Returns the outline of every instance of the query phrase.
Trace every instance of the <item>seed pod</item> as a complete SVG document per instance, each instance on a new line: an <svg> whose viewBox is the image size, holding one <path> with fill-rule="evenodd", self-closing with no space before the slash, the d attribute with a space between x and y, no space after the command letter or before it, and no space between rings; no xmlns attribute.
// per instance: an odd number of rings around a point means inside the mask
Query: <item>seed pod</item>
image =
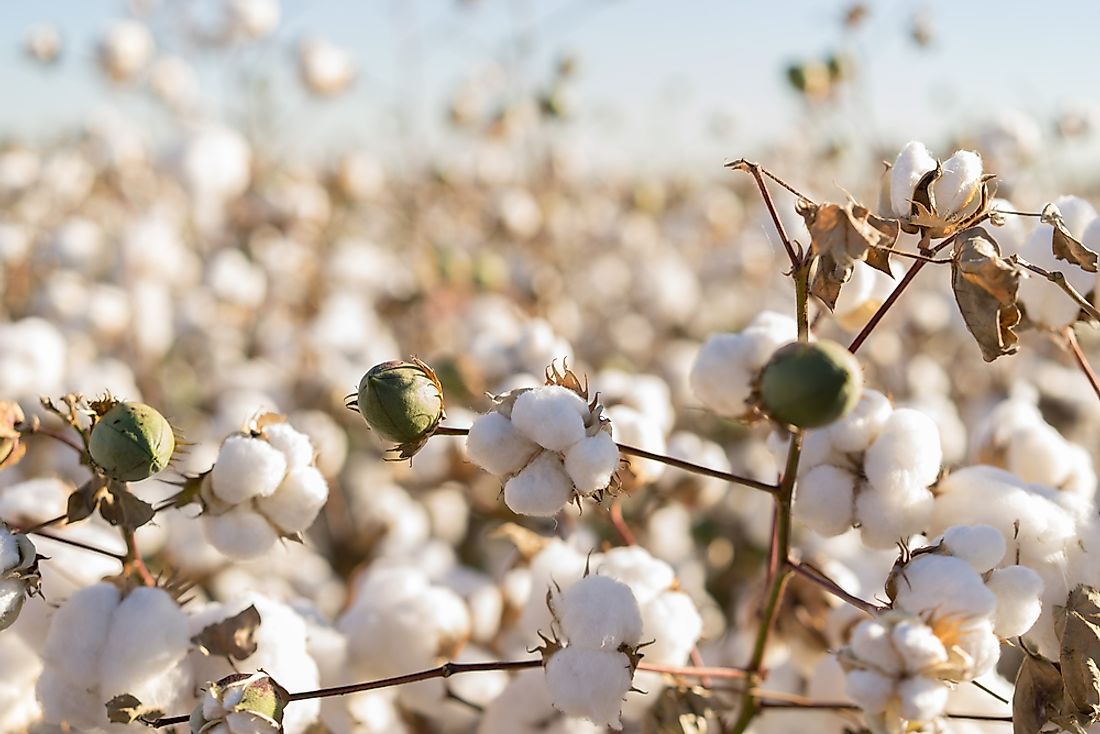
<svg viewBox="0 0 1100 734"><path fill-rule="evenodd" d="M826 425L846 415L857 404L862 388L862 372L858 361L844 346L831 341L824 340L812 343L795 342L778 349L762 370L760 382L760 398L763 410L777 422L802 428L811 428Z"/></svg>
<svg viewBox="0 0 1100 734"><path fill-rule="evenodd" d="M198 734L214 730L219 724L231 734L277 734L282 731L283 712L289 700L289 693L271 677L261 672L249 674L233 674L210 684L203 699L195 708L189 721L192 734Z"/></svg>
<svg viewBox="0 0 1100 734"><path fill-rule="evenodd" d="M124 402L113 406L98 419L91 433L89 448L92 460L110 477L122 481L141 481L163 470L171 460L175 446L175 439L170 423L157 411L144 403Z"/></svg>
<svg viewBox="0 0 1100 734"><path fill-rule="evenodd" d="M385 439L403 446L419 444L428 438L444 416L443 389L434 372L427 364L414 358L413 362L393 361L377 364L363 376L358 389L357 408L369 426Z"/></svg>

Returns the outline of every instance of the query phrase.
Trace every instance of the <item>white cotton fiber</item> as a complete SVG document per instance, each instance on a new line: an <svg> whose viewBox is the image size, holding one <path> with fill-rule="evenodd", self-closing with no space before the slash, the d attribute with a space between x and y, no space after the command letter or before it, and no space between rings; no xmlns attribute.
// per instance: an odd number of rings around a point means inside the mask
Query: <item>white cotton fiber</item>
<svg viewBox="0 0 1100 734"><path fill-rule="evenodd" d="M894 679L872 670L853 670L847 673L845 691L848 697L865 711L872 714L884 711L894 691Z"/></svg>
<svg viewBox="0 0 1100 734"><path fill-rule="evenodd" d="M667 563L655 558L645 549L637 545L616 547L606 552L601 560L593 561L593 567L597 569L599 574L616 579L629 586L639 604L644 605L659 594L671 587L675 579L674 571Z"/></svg>
<svg viewBox="0 0 1100 734"><path fill-rule="evenodd" d="M630 588L623 583L607 576L589 575L566 589L554 602L554 608L558 616L562 633L569 644L596 649L617 650L623 644L633 646L639 643L642 631L642 619L638 604Z"/></svg>
<svg viewBox="0 0 1100 734"><path fill-rule="evenodd" d="M1006 450L1006 468L1028 483L1044 484L1053 487L1060 487L1067 478L1071 463L1069 446L1065 439L1052 427L1044 423L1038 423L1020 427L1011 433Z"/></svg>
<svg viewBox="0 0 1100 734"><path fill-rule="evenodd" d="M154 706L165 705L175 700L174 694L168 700L150 701L148 694L159 678L170 672L186 655L190 646L187 617L172 597L162 588L142 587L133 590L123 599L114 612L99 666L100 689L105 699L124 693L132 693L146 704Z"/></svg>
<svg viewBox="0 0 1100 734"><path fill-rule="evenodd" d="M997 600L997 608L993 616L994 632L1001 639L1024 635L1037 620L1042 610L1040 598L1043 590L1043 582L1039 575L1029 567L1014 565L994 570L986 584Z"/></svg>
<svg viewBox="0 0 1100 734"><path fill-rule="evenodd" d="M632 675L627 656L621 653L570 646L555 653L546 664L545 671L547 689L553 706L564 713L585 718L598 725L608 726L617 730L622 728L621 715L622 702L632 684Z"/></svg>
<svg viewBox="0 0 1100 734"><path fill-rule="evenodd" d="M959 525L948 528L943 535L942 542L945 550L951 555L966 561L979 573L984 573L998 564L1005 554L1006 545L1003 537L997 529L989 525L980 524L976 525Z"/></svg>
<svg viewBox="0 0 1100 734"><path fill-rule="evenodd" d="M268 496L277 489L286 472L287 463L282 452L264 440L243 436L230 436L222 445L212 471L212 490L217 497L231 504L237 504L256 496Z"/></svg>
<svg viewBox="0 0 1100 734"><path fill-rule="evenodd" d="M937 213L943 216L951 216L962 212L966 207L970 206L975 195L982 175L982 161L979 155L971 151L959 150L942 163L940 177L932 184L931 191Z"/></svg>
<svg viewBox="0 0 1100 734"><path fill-rule="evenodd" d="M316 467L305 465L289 471L277 491L270 495L256 499L256 508L284 532L289 533L303 532L313 523L328 497L328 487L325 478Z"/></svg>
<svg viewBox="0 0 1100 734"><path fill-rule="evenodd" d="M221 515L203 515L204 532L207 539L215 548L231 558L245 560L260 556L274 545L278 539L276 531L262 515L244 507L237 507Z"/></svg>
<svg viewBox="0 0 1100 734"><path fill-rule="evenodd" d="M949 616L955 614L967 617L978 617L991 615L996 608L997 602L995 595L985 586L980 575L964 560L950 556L934 554L923 554L912 559L895 578L896 593L894 607L914 613L934 610L938 616Z"/></svg>
<svg viewBox="0 0 1100 734"><path fill-rule="evenodd" d="M922 142L910 141L899 153L890 171L890 202L895 216L906 218L910 215L914 191L921 179L928 173L936 169L938 163Z"/></svg>
<svg viewBox="0 0 1100 734"><path fill-rule="evenodd" d="M932 419L917 410L903 408L894 411L883 425L879 435L867 451L864 460L864 470L869 482L880 492L892 492L901 489L914 489L927 487L934 483L939 473L942 457L938 428Z"/></svg>
<svg viewBox="0 0 1100 734"><path fill-rule="evenodd" d="M264 435L269 443L281 452L286 460L287 471L310 465L313 461L314 455L314 448L308 435L298 431L288 423L281 423L268 426L264 429Z"/></svg>
<svg viewBox="0 0 1100 734"><path fill-rule="evenodd" d="M850 644L851 649L859 660L873 667L885 675L895 676L903 671L903 661L894 646L891 634L891 629L878 620L865 620L855 627L852 633Z"/></svg>
<svg viewBox="0 0 1100 734"><path fill-rule="evenodd" d="M864 389L856 405L848 415L827 427L823 431L833 449L842 453L855 453L865 451L878 436L883 426L892 413L893 408L888 398L877 390Z"/></svg>
<svg viewBox="0 0 1100 734"><path fill-rule="evenodd" d="M856 518L861 528L861 538L866 545L878 549L885 549L895 546L897 542L925 530L934 509L934 498L927 489L889 493L868 489L859 493L856 502Z"/></svg>
<svg viewBox="0 0 1100 734"><path fill-rule="evenodd" d="M554 515L566 505L574 496L573 486L557 454L548 451L542 453L532 461L518 474L509 479L504 487L504 503L514 512L522 515L550 517Z"/></svg>
<svg viewBox="0 0 1100 734"><path fill-rule="evenodd" d="M20 552L16 537L11 531L4 527L0 526L0 571L5 571L13 568L19 564L20 558Z"/></svg>
<svg viewBox="0 0 1100 734"><path fill-rule="evenodd" d="M918 620L900 622L895 625L891 634L892 643L902 659L902 671L914 674L946 661L948 655L943 643L936 635L932 628Z"/></svg>
<svg viewBox="0 0 1100 734"><path fill-rule="evenodd" d="M583 495L588 495L597 490L607 487L615 470L619 463L619 451L610 433L601 430L594 435L585 437L565 451L565 469L577 490Z"/></svg>
<svg viewBox="0 0 1100 734"><path fill-rule="evenodd" d="M825 536L836 536L851 528L853 523L853 500L858 478L846 469L827 464L821 464L800 477L797 483L793 512L796 519Z"/></svg>
<svg viewBox="0 0 1100 734"><path fill-rule="evenodd" d="M548 385L524 392L517 398L513 406L511 417L513 425L524 435L550 451L564 451L585 436L584 417L588 415L588 406L578 394L564 387L556 385Z"/></svg>
<svg viewBox="0 0 1100 734"><path fill-rule="evenodd" d="M104 644L109 631L112 615L119 603L120 595L119 590L111 584L102 582L81 589L72 595L53 615L43 654L48 667L54 668L67 679L88 688L94 688L98 682L99 666Z"/></svg>
<svg viewBox="0 0 1100 734"><path fill-rule="evenodd" d="M702 619L692 599L685 593L678 591L665 591L644 605L641 610L643 625L642 640L646 642L653 640L652 644L645 646L644 653L647 661L670 665L681 665L686 663L692 649L697 643L702 633Z"/></svg>
<svg viewBox="0 0 1100 734"><path fill-rule="evenodd" d="M705 408L719 415L736 418L745 414L748 409L746 402L750 396L752 379L757 366L751 364L748 358L750 339L742 334L716 334L709 337L701 347L692 365L689 380L694 395Z"/></svg>
<svg viewBox="0 0 1100 734"><path fill-rule="evenodd" d="M920 676L915 676L901 680L898 686L898 695L901 703L900 712L901 716L910 721L922 722L932 720L941 714L946 707L949 691L945 683L928 677Z"/></svg>
<svg viewBox="0 0 1100 734"><path fill-rule="evenodd" d="M473 422L466 440L466 449L469 460L492 474L500 476L508 475L522 468L540 448L537 444L527 438L516 429L509 418L494 410L478 416Z"/></svg>

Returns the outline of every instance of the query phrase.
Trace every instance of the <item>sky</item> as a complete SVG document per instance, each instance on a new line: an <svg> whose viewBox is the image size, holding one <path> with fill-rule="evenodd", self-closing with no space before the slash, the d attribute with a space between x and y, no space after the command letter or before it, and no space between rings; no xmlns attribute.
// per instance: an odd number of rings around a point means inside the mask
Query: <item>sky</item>
<svg viewBox="0 0 1100 734"><path fill-rule="evenodd" d="M397 144L428 152L455 143L442 132L442 106L458 82L495 64L512 71L518 85L536 86L549 78L556 59L568 52L580 65L573 96L578 114L567 134L590 155L629 165L664 164L713 165L716 159L758 155L778 136L795 133L819 135L835 128L851 139L891 145L914 138L933 140L1004 110L1021 110L1040 117L1078 99L1100 104L1095 77L1100 56L1092 36L1100 23L1100 2L973 1L867 2L869 17L857 32L844 32L841 20L849 3L832 1L654 0L283 0L283 24L271 41L240 51L196 51L185 46L170 17L182 4L209 9L219 0L160 0L151 21L162 48L194 58L214 116L233 116L242 106L239 78L271 77L275 125L282 144L307 154L354 144L383 151ZM121 106L153 133L166 124L163 117L131 91L113 89L100 78L91 60L96 37L111 20L128 14L130 5L120 0L3 1L0 5L0 80L6 99L0 106L0 140L39 140L75 128L104 107ZM294 83L291 48L305 35L320 35L351 50L363 71L355 89L342 99L317 103L306 98ZM785 68L796 59L821 57L835 49L846 49L857 62L858 84L839 109L828 113L804 105L785 83ZM25 30L39 20L56 24L66 37L66 53L60 65L45 70L25 61L19 51ZM935 33L932 47L921 49L909 37L910 20L916 11L928 18Z"/></svg>

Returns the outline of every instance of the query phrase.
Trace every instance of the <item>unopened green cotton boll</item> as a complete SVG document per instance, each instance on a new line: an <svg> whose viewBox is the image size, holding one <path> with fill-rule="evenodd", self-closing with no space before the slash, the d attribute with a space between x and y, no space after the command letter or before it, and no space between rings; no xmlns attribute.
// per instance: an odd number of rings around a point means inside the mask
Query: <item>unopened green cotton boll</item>
<svg viewBox="0 0 1100 734"><path fill-rule="evenodd" d="M442 388L434 372L423 362L390 361L374 366L362 378L358 391L358 410L369 426L385 439L401 444L418 442L429 436L444 415L444 406Z"/></svg>
<svg viewBox="0 0 1100 734"><path fill-rule="evenodd" d="M171 460L175 447L175 438L170 424L159 412L146 404L133 402L123 402L115 405L99 418L91 433L89 448L92 460L110 477L122 481L141 481L163 470Z"/></svg>
<svg viewBox="0 0 1100 734"><path fill-rule="evenodd" d="M824 340L812 343L795 342L778 349L763 369L760 384L761 404L770 417L783 424L806 428L820 427L829 424L849 413L858 401L862 390L862 372L858 361L844 346L831 341Z"/></svg>

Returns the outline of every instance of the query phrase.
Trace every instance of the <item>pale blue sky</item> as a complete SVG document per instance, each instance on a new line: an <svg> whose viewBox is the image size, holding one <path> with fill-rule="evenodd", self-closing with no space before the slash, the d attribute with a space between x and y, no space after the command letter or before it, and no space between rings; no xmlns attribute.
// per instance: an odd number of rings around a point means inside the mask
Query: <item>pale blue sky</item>
<svg viewBox="0 0 1100 734"><path fill-rule="evenodd" d="M385 149L397 133L392 113L398 104L412 122L399 128L405 141L424 151L447 143L439 132L440 103L454 82L488 60L514 61L515 29L533 27L524 76L533 81L547 77L554 58L562 51L576 52L582 65L576 94L582 114L575 134L592 152L620 158L697 161L753 154L768 138L799 123L800 106L784 85L783 69L792 58L823 53L846 42L838 21L848 3L830 0L771 2L721 0L484 0L466 5L450 0L284 0L284 24L274 42L244 52L205 54L200 75L210 94L239 107L234 80L245 70L275 69L282 143L296 150L326 150L351 142ZM930 0L922 3L872 2L869 22L846 41L862 63L861 95L847 106L846 132L889 145L912 138L932 139L1001 107L1044 113L1073 98L1099 99L1096 78L1100 57L1094 38L1100 26L1100 4L1091 0L1032 2L974 2ZM152 109L101 83L90 60L96 34L111 19L127 13L120 0L4 0L0 7L0 81L0 137L43 137L76 126L104 103L122 103L152 130L165 123ZM323 35L353 51L366 73L352 94L338 101L314 105L291 84L293 41L307 32ZM65 34L68 52L59 67L44 71L24 61L18 50L26 27L39 20L55 22ZM907 38L908 19L917 7L929 13L938 35L934 48L921 52ZM716 138L709 129L716 112L734 121L733 137ZM157 29L171 46L171 27ZM167 8L192 0L159 0Z"/></svg>

